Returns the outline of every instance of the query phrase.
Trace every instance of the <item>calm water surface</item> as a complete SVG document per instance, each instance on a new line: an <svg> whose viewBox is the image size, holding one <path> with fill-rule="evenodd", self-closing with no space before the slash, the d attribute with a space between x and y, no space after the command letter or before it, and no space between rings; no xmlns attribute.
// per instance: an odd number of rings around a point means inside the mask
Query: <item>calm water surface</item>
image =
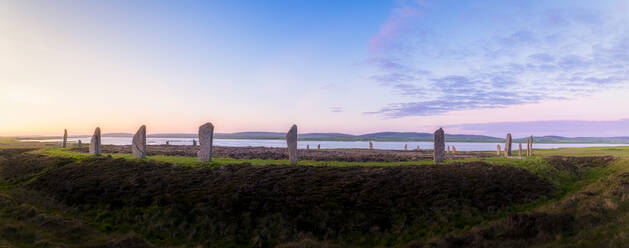
<svg viewBox="0 0 629 248"><path fill-rule="evenodd" d="M284 140L232 139L214 139L214 145L219 146L246 147L250 146L255 147L286 147L286 143ZM316 148L319 143L322 149L341 148L369 148L369 141L298 141L298 148L306 148L307 144L312 149ZM433 149L433 142L386 142L374 141L374 149L403 150L405 144L408 144L408 150L415 149L418 145L422 149ZM455 146L458 151L495 151L498 144L503 145L503 143L484 143L462 142L446 142L446 146ZM534 144L535 149L566 148L626 146L629 144ZM170 145L192 145L192 139L188 138L147 138L148 145L160 145L164 144L168 141ZM102 137L102 144L115 145L130 145L132 138L108 137ZM76 143L79 139L84 143L89 143L91 138L68 138L69 143ZM51 139L47 140L31 140L29 141L52 142L61 142L61 139ZM518 150L518 144L514 143L513 149ZM526 149L526 144L523 144L523 149Z"/></svg>

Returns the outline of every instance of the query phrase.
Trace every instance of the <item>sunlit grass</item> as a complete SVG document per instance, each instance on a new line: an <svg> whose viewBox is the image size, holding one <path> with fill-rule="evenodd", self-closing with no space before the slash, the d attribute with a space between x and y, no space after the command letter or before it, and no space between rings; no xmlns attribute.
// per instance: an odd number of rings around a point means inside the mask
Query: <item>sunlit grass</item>
<svg viewBox="0 0 629 248"><path fill-rule="evenodd" d="M544 149L534 150L534 155L539 156L612 156L622 158L629 158L629 146L617 146L615 147L598 147L576 148L568 148L548 149Z"/></svg>

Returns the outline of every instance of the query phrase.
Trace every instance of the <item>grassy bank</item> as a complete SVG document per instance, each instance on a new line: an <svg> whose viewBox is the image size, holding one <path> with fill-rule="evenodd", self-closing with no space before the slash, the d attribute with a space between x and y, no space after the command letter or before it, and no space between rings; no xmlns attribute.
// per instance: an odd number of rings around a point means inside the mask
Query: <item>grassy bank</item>
<svg viewBox="0 0 629 248"><path fill-rule="evenodd" d="M626 201L629 197L629 173L626 160L592 156L623 152L601 148L535 150L536 157L524 159L486 158L458 160L434 167L430 161L390 162L331 162L303 161L301 166L287 166L284 160L227 159L219 158L211 163L197 163L193 157L152 156L144 160L133 159L127 154L115 154L98 158L65 149L56 148L31 151L19 150L0 150L0 241L23 247L33 247L31 243L62 244L68 247L79 247L86 243L98 247L113 247L125 243L124 247L150 247L146 241L158 246L266 247L336 247L490 247L565 246L603 244L613 245L625 241L629 211ZM54 238L74 229L88 233L82 238ZM75 223L49 228L44 224L52 220L61 223ZM561 153L583 155L580 157L552 157Z"/></svg>

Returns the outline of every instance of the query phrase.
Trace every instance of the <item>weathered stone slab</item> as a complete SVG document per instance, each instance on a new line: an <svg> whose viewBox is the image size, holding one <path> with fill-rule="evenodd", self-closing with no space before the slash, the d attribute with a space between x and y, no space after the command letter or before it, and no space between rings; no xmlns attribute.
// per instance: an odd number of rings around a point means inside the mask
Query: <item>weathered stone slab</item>
<svg viewBox="0 0 629 248"><path fill-rule="evenodd" d="M373 150L373 144L370 140L369 142L369 149L372 150Z"/></svg>
<svg viewBox="0 0 629 248"><path fill-rule="evenodd" d="M317 146L318 151L319 150L321 149L321 145L319 143Z"/></svg>
<svg viewBox="0 0 629 248"><path fill-rule="evenodd" d="M197 142L196 139L193 139L192 141L192 145L196 147L197 146Z"/></svg>
<svg viewBox="0 0 629 248"><path fill-rule="evenodd" d="M147 152L146 132L146 128L145 125L142 125L133 137L132 142L132 154L134 158L146 158Z"/></svg>
<svg viewBox="0 0 629 248"><path fill-rule="evenodd" d="M528 156L532 156L533 154L533 136L531 135L528 140L527 155Z"/></svg>
<svg viewBox="0 0 629 248"><path fill-rule="evenodd" d="M286 140L287 144L289 159L291 165L297 165L298 160L297 147L297 126L293 125L288 132L286 136Z"/></svg>
<svg viewBox="0 0 629 248"><path fill-rule="evenodd" d="M68 136L67 129L64 129L63 141L62 142L62 147L65 148L67 147L67 140Z"/></svg>
<svg viewBox="0 0 629 248"><path fill-rule="evenodd" d="M309 150L309 144L307 144L306 149Z"/></svg>
<svg viewBox="0 0 629 248"><path fill-rule="evenodd" d="M500 156L501 154L501 147L498 143L497 148L497 155Z"/></svg>
<svg viewBox="0 0 629 248"><path fill-rule="evenodd" d="M98 127L97 127L91 139L89 146L89 154L97 156L101 155L101 129Z"/></svg>
<svg viewBox="0 0 629 248"><path fill-rule="evenodd" d="M433 135L434 146L433 155L434 162L437 163L442 162L445 158L445 135L444 131L441 127L440 129L436 130Z"/></svg>
<svg viewBox="0 0 629 248"><path fill-rule="evenodd" d="M522 143L520 141L519 146L519 155L521 158L523 149L522 147Z"/></svg>
<svg viewBox="0 0 629 248"><path fill-rule="evenodd" d="M417 152L421 151L420 146L417 146L416 149L416 151L419 151Z"/></svg>
<svg viewBox="0 0 629 248"><path fill-rule="evenodd" d="M451 149L450 146L447 146L447 153L451 153Z"/></svg>
<svg viewBox="0 0 629 248"><path fill-rule="evenodd" d="M199 162L207 162L211 161L212 157L213 139L213 134L214 128L213 124L208 122L208 123L204 124L200 126L198 131L199 143L200 148L197 154Z"/></svg>
<svg viewBox="0 0 629 248"><path fill-rule="evenodd" d="M508 157L512 156L512 138L511 133L508 133L506 138L505 151L505 156Z"/></svg>
<svg viewBox="0 0 629 248"><path fill-rule="evenodd" d="M404 149L404 151L408 151L408 146L409 145L405 144Z"/></svg>
<svg viewBox="0 0 629 248"><path fill-rule="evenodd" d="M456 150L455 146L452 146L452 153L455 154L456 154Z"/></svg>
<svg viewBox="0 0 629 248"><path fill-rule="evenodd" d="M79 139L77 143L78 148L81 148L82 146L82 141Z"/></svg>

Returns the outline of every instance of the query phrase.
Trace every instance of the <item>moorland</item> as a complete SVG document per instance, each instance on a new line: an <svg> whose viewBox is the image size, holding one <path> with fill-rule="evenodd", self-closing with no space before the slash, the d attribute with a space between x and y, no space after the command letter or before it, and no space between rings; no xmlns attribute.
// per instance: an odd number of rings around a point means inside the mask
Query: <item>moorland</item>
<svg viewBox="0 0 629 248"><path fill-rule="evenodd" d="M299 150L301 159L298 166L290 166L283 149L216 147L213 162L196 162L192 146L150 146L147 159L133 159L127 146L103 146L103 156L90 156L84 148L73 147L61 148L55 143L20 142L10 138L0 138L0 247L593 247L621 247L629 241L629 147L537 149L532 157L498 157L495 153L467 152L449 154L445 163L433 165L429 151L394 151L361 149Z"/></svg>

